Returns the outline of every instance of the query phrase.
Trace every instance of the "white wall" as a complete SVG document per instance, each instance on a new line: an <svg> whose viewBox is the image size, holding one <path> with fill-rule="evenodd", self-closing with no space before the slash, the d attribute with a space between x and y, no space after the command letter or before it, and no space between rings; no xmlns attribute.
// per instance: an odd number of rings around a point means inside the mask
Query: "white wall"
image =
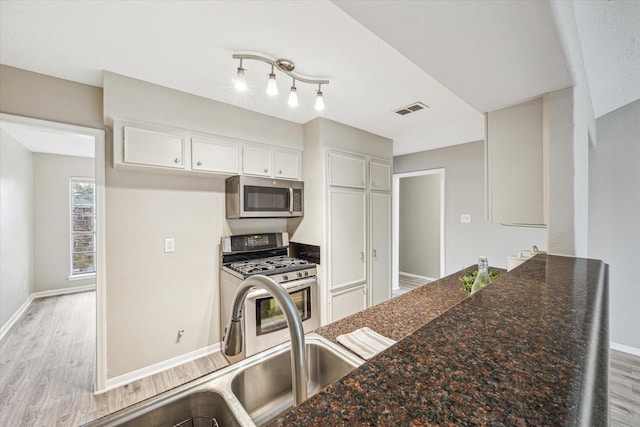
<svg viewBox="0 0 640 427"><path fill-rule="evenodd" d="M5 325L29 297L33 287L33 164L32 153L4 131L0 131L0 328Z"/></svg>
<svg viewBox="0 0 640 427"><path fill-rule="evenodd" d="M70 224L69 183L71 177L94 177L95 160L91 158L36 153L33 156L34 164L34 292L46 291L95 284L95 278L80 280L69 281L70 272Z"/></svg>
<svg viewBox="0 0 640 427"><path fill-rule="evenodd" d="M440 225L441 175L437 174L426 175L400 178L399 190L399 272L434 278L440 278Z"/></svg>
<svg viewBox="0 0 640 427"><path fill-rule="evenodd" d="M521 250L537 245L540 250L546 250L547 242L545 229L502 226L498 224L489 224L484 220L485 202L484 175L484 141L479 141L454 146L396 157L394 159L394 173L401 173L440 168L444 168L446 173L445 186L445 247L446 269L443 275L449 274L476 263L479 256L487 256L491 266L506 268L506 256L516 254ZM469 225L460 223L460 215L464 213L471 214L472 221Z"/></svg>
<svg viewBox="0 0 640 427"><path fill-rule="evenodd" d="M588 257L600 259L609 264L610 302L610 341L640 350L640 284L638 278L638 268L640 261L640 101L636 101L598 119L597 124L598 134L597 145L589 150L589 240Z"/></svg>

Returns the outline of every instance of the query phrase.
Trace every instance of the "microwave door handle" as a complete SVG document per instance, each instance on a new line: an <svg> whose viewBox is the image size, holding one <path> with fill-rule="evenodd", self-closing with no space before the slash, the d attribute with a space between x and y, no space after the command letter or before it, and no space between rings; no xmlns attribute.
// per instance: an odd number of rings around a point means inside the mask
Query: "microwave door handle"
<svg viewBox="0 0 640 427"><path fill-rule="evenodd" d="M293 195L294 191L292 187L289 187L289 213L292 214L293 214Z"/></svg>

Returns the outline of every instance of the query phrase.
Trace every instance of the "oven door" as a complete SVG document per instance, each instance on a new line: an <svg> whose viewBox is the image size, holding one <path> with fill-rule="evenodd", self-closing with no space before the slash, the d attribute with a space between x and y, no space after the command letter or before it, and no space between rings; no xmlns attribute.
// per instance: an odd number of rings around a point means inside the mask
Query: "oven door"
<svg viewBox="0 0 640 427"><path fill-rule="evenodd" d="M267 292L257 288L247 296L243 314L245 331L245 355L249 356L256 353L289 340L290 336L285 317L276 300ZM302 322L305 334L319 327L319 319L317 289L317 281L315 277L288 282L283 284L297 308Z"/></svg>

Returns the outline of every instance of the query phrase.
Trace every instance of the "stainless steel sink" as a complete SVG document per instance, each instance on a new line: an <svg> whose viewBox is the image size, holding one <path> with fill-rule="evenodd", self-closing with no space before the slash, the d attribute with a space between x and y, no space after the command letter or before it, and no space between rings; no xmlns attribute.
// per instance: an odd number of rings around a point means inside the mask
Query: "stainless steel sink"
<svg viewBox="0 0 640 427"><path fill-rule="evenodd" d="M256 425L262 425L285 411L293 407L291 368L291 359L288 347L281 351L261 359L237 372L231 381L231 388L232 392L252 418ZM361 360L349 357L335 348L322 341L307 338L306 349L307 373L308 377L307 386L307 395L311 396L348 373L361 364Z"/></svg>
<svg viewBox="0 0 640 427"><path fill-rule="evenodd" d="M241 426L224 398L220 393L210 390L203 390L190 393L172 400L163 402L159 407L124 421L119 426L168 426L200 427L227 426L237 427Z"/></svg>
<svg viewBox="0 0 640 427"><path fill-rule="evenodd" d="M215 417L220 426L253 426L265 423L292 407L291 359L289 343L285 343L239 362L235 364L135 405L89 423L84 427L110 426L172 427L193 417L193 422L184 423L181 427L203 427L212 425L211 418ZM308 396L313 395L365 362L345 349L313 333L305 336L307 357Z"/></svg>

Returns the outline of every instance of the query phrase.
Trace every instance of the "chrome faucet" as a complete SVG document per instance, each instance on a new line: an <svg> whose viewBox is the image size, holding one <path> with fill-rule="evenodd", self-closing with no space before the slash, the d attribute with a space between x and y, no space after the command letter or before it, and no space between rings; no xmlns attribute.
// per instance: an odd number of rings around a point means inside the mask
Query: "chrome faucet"
<svg viewBox="0 0 640 427"><path fill-rule="evenodd" d="M297 406L307 399L307 383L304 333L301 319L296 307L288 293L284 288L273 280L263 275L254 275L243 281L236 291L233 302L232 313L223 342L223 353L227 356L235 356L242 352L243 341L243 333L241 323L242 309L246 296L252 288L256 287L266 290L274 297L284 314L288 327L291 339L291 362L293 397L293 406Z"/></svg>

